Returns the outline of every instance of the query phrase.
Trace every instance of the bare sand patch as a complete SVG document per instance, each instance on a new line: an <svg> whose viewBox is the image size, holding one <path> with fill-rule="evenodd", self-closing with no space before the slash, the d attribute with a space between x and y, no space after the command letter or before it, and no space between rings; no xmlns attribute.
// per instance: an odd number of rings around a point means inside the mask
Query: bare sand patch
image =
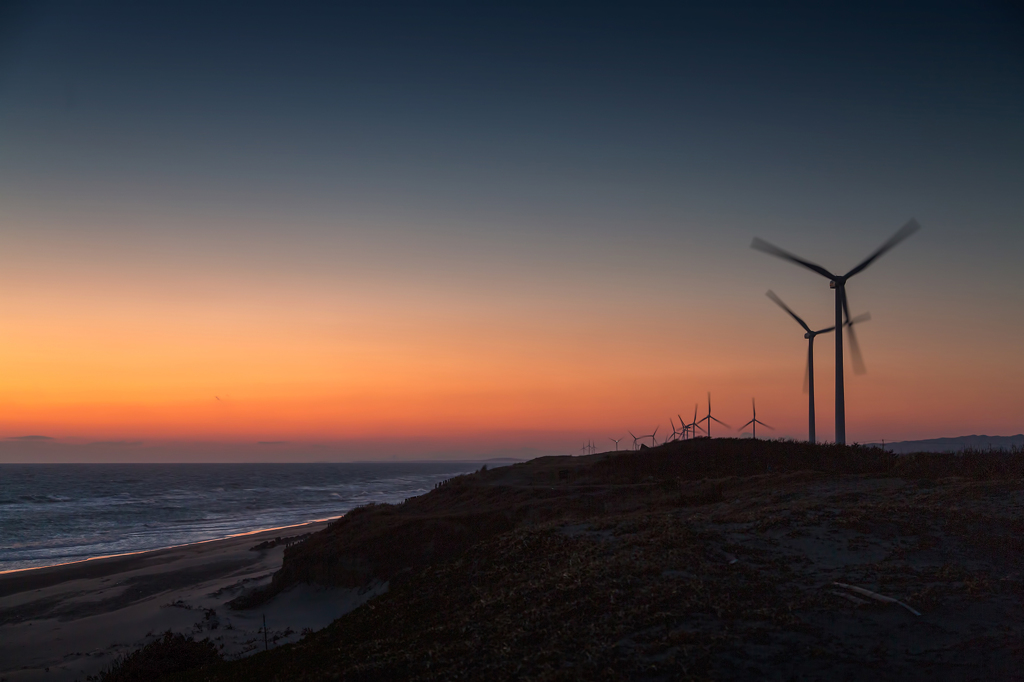
<svg viewBox="0 0 1024 682"><path fill-rule="evenodd" d="M315 523L191 545L0 575L0 678L13 682L36 680L65 681L82 680L108 666L116 657L141 647L168 629L213 640L227 659L236 658L264 648L263 616L267 624L266 642L273 646L299 639L303 632L318 630L388 587L382 582L359 589L325 589L302 585L287 591L253 611L233 611L224 604L246 590L266 583L281 565L285 544L252 552L250 548L277 536L316 532L327 524Z"/></svg>

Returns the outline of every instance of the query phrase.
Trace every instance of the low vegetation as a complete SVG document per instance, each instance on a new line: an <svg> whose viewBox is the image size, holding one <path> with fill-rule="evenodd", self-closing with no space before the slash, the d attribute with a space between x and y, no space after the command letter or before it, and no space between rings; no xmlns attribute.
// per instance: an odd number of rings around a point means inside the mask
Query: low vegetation
<svg viewBox="0 0 1024 682"><path fill-rule="evenodd" d="M643 450L581 457L551 457L459 477L425 495L394 505L373 505L356 510L285 552L284 564L269 588L236 601L236 608L256 604L301 581L350 588L388 580L390 591L296 644L175 676L182 680L827 679L962 679L968 673L996 680L1014 675L1024 652L1024 459L1022 451L894 456L878 448L771 441L701 439Z"/></svg>
<svg viewBox="0 0 1024 682"><path fill-rule="evenodd" d="M167 631L163 636L151 642L144 647L116 661L98 676L90 676L90 680L101 682L151 682L164 676L202 668L223 661L216 647L209 639L197 641L193 638Z"/></svg>

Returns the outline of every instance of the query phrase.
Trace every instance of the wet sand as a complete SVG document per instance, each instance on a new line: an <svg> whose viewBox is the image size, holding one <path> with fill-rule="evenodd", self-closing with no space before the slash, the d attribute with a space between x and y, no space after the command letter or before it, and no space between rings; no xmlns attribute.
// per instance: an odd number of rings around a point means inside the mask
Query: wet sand
<svg viewBox="0 0 1024 682"><path fill-rule="evenodd" d="M277 596L273 601L250 611L231 611L224 604L246 590L265 584L281 565L284 544L252 552L251 547L272 538L294 536L323 529L325 521L202 543L17 572L0 574L0 679L9 682L36 680L83 680L111 664L118 656L138 648L168 629L213 640L230 659L264 648L263 618L265 614L270 646L298 640L304 629L318 630L386 588L384 584L367 588L325 590L303 585Z"/></svg>

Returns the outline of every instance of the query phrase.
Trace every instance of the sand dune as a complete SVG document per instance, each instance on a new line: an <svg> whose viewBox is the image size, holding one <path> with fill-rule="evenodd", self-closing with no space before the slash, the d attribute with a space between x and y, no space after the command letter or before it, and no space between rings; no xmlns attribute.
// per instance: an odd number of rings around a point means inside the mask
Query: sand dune
<svg viewBox="0 0 1024 682"><path fill-rule="evenodd" d="M0 575L0 677L10 682L34 680L70 681L84 678L108 666L117 656L138 648L168 629L214 640L228 659L264 648L262 625L265 614L270 644L296 641L306 627L315 631L386 588L384 584L362 589L323 589L302 585L279 595L274 600L251 611L227 610L223 604L248 589L266 583L281 565L284 544L254 552L250 548L271 538L319 530L327 524L317 523L192 545Z"/></svg>

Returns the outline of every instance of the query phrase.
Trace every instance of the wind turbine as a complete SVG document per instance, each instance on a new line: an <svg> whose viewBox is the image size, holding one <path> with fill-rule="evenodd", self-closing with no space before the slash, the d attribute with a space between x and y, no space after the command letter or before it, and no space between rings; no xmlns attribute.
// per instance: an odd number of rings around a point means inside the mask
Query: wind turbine
<svg viewBox="0 0 1024 682"><path fill-rule="evenodd" d="M866 259L844 275L837 275L816 264L800 258L758 238L754 238L751 247L755 249L797 264L816 272L830 280L830 287L835 290L835 328L842 328L844 312L849 321L845 289L848 280L868 267L872 262L920 229L920 225L912 218L887 241ZM836 333L835 427L835 439L837 444L846 444L843 346L842 333ZM851 351L857 353L858 346L853 335L852 323L848 328L851 338ZM855 364L855 371L859 368Z"/></svg>
<svg viewBox="0 0 1024 682"><path fill-rule="evenodd" d="M698 405L695 403L695 408L693 420L695 420L688 425L691 431L691 437L694 438L696 437L696 429L700 428L701 430L705 430L701 427L696 419L698 409Z"/></svg>
<svg viewBox="0 0 1024 682"><path fill-rule="evenodd" d="M773 291L769 290L766 295L798 322L805 331L804 338L808 339L808 348L807 365L805 373L805 392L809 392L809 442L815 443L815 411L814 388L813 347L814 340L817 335L834 331L835 326L815 331L811 330L808 325L785 304Z"/></svg>
<svg viewBox="0 0 1024 682"><path fill-rule="evenodd" d="M619 442L622 438L617 439L611 438L608 439L612 441L615 443L615 451L618 451L618 446Z"/></svg>
<svg viewBox="0 0 1024 682"><path fill-rule="evenodd" d="M706 432L709 438L711 437L710 428L710 424L712 420L727 428L731 428L730 426L712 416L710 392L708 394L708 400L709 408L708 415L704 418L699 421L703 422L707 422Z"/></svg>
<svg viewBox="0 0 1024 682"><path fill-rule="evenodd" d="M627 431L633 439L633 447L634 451L637 450L637 445L638 437L634 435L631 431Z"/></svg>
<svg viewBox="0 0 1024 682"><path fill-rule="evenodd" d="M641 438L645 438L650 437L652 440L652 447L657 445L656 438L656 434L661 425L657 426L652 434L641 436Z"/></svg>
<svg viewBox="0 0 1024 682"><path fill-rule="evenodd" d="M681 428L682 430L681 435L684 440L687 439L688 433L689 435L690 424L687 424L680 414L677 414L677 416L680 420Z"/></svg>
<svg viewBox="0 0 1024 682"><path fill-rule="evenodd" d="M678 436L681 435L681 432L677 431L674 422L673 418L670 417L670 425L672 428L671 440L677 440ZM685 424L682 421L681 419L681 424Z"/></svg>
<svg viewBox="0 0 1024 682"><path fill-rule="evenodd" d="M738 431L742 431L742 429L749 425L753 425L753 438L756 439L756 425L759 424L774 431L773 427L772 427L760 421L756 417L756 405L752 397L753 419L748 422L739 428Z"/></svg>

